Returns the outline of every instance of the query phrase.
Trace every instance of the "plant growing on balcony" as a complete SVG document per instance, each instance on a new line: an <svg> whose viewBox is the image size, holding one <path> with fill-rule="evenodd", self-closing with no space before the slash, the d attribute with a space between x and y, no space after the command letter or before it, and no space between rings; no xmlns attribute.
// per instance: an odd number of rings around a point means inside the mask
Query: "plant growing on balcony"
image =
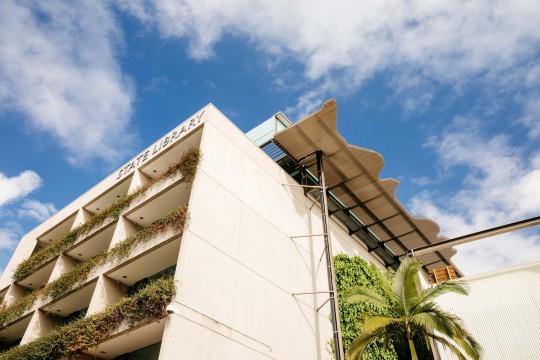
<svg viewBox="0 0 540 360"><path fill-rule="evenodd" d="M26 311L31 308L37 299L49 297L56 298L74 289L79 284L85 281L90 273L94 268L111 260L119 260L125 258L139 244L146 242L160 234L170 230L177 234L182 234L189 217L186 204L176 210L157 220L146 228L142 229L120 242L110 250L103 252L84 262L78 264L61 275L60 277L48 284L43 288L36 290L25 296L15 303L9 306L0 309L0 327L16 319Z"/></svg>
<svg viewBox="0 0 540 360"><path fill-rule="evenodd" d="M187 222L188 218L187 205L184 205L177 210L157 220L146 228L144 228L135 233L116 245L108 252L106 257L110 259L114 259L118 260L126 257L136 245L146 242L153 237L169 230L173 230L177 233L182 233Z"/></svg>
<svg viewBox="0 0 540 360"><path fill-rule="evenodd" d="M16 320L21 314L32 307L40 293L40 290L34 290L12 304L8 306L3 306L0 310L0 326L4 326L12 321Z"/></svg>
<svg viewBox="0 0 540 360"><path fill-rule="evenodd" d="M103 312L79 319L74 322L51 331L38 339L25 345L15 347L0 355L0 360L18 360L23 359L32 360L70 358L86 350L94 348L101 342L105 340L122 324L126 324L131 327L142 322L156 320L166 316L165 308L172 300L176 293L174 280L170 277L158 279L133 295L122 299L115 305L107 307Z"/></svg>
<svg viewBox="0 0 540 360"><path fill-rule="evenodd" d="M143 189L139 189L133 193L125 195L107 208L93 216L85 223L68 232L55 241L50 245L38 251L27 259L21 262L15 270L12 277L15 282L20 281L27 277L42 265L64 251L76 241L79 237L88 233L92 230L100 226L105 222L109 220L117 220L121 211L129 206L131 202L143 193Z"/></svg>
<svg viewBox="0 0 540 360"><path fill-rule="evenodd" d="M76 284L80 283L86 280L92 269L101 264L106 260L106 252L103 252L86 261L78 264L64 273L59 277L45 286L40 295L43 298L49 297L56 298L72 290Z"/></svg>
<svg viewBox="0 0 540 360"><path fill-rule="evenodd" d="M20 281L27 277L48 261L52 259L64 251L75 242L78 238L87 234L107 221L112 220L114 221L118 219L123 210L129 207L134 200L141 196L150 188L180 173L182 174L182 182L193 182L199 161L201 157L200 148L193 147L185 151L177 162L170 165L165 172L144 186L140 187L132 193L125 195L112 204L107 208L92 216L88 221L63 235L48 246L38 251L27 259L21 262L15 270L12 277L14 282Z"/></svg>
<svg viewBox="0 0 540 360"><path fill-rule="evenodd" d="M201 159L201 154L200 149L196 147L192 147L184 152L178 161L172 164L157 178L152 182L150 186L168 179L173 177L180 173L182 174L182 182L186 183L190 183L194 180L199 163Z"/></svg>

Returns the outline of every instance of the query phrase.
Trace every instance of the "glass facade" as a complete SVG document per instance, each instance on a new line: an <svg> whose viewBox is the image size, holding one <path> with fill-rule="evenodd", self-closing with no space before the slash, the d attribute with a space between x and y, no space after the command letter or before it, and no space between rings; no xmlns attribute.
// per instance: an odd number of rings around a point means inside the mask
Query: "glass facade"
<svg viewBox="0 0 540 360"><path fill-rule="evenodd" d="M159 342L143 348L142 348L115 358L117 360L157 360L160 352L161 342Z"/></svg>

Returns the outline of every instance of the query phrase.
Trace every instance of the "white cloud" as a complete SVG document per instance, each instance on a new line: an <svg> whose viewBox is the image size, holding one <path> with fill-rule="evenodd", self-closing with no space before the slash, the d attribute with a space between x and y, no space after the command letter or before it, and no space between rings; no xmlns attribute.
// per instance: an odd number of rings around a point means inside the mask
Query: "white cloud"
<svg viewBox="0 0 540 360"><path fill-rule="evenodd" d="M416 185L423 186L425 186L430 184L433 182L431 178L424 176L422 176L420 177L411 178L410 181L410 182Z"/></svg>
<svg viewBox="0 0 540 360"><path fill-rule="evenodd" d="M196 59L206 59L214 56L213 47L226 33L249 39L260 51L278 59L293 58L305 65L305 76L312 81L310 87L318 85L317 81L331 75L337 75L341 91L360 86L365 80L382 71L391 71L400 81L399 87L408 88L425 77L457 87L476 76L503 84L520 84L525 78L537 87L539 80L534 78L532 55L537 54L540 41L540 4L534 0L511 1L497 0L430 2L419 0L358 1L347 0L334 4L321 0L229 1L225 7L219 0L142 0L134 1L118 0L120 6L150 25L154 24L164 37L185 38L189 44L189 54ZM432 95L426 93L421 96L419 106L430 100ZM415 106L410 96L406 107Z"/></svg>
<svg viewBox="0 0 540 360"><path fill-rule="evenodd" d="M443 234L449 237L454 237L540 215L540 164L538 160L540 151L527 160L520 148L511 145L508 136L498 135L487 138L481 134L478 120L467 118L456 118L450 130L439 137L431 139L429 144L438 154L442 167L447 174L462 170L465 175L458 190L446 194L424 191L410 201L410 208L412 213L432 218L440 224ZM540 236L531 231L520 231L459 246L457 254L452 259L467 275L540 259Z"/></svg>
<svg viewBox="0 0 540 360"><path fill-rule="evenodd" d="M520 120L521 123L526 126L529 130L528 134L529 138L534 139L540 138L540 91L528 95L526 99L523 100L524 104L524 116Z"/></svg>
<svg viewBox="0 0 540 360"><path fill-rule="evenodd" d="M20 237L21 229L19 224L14 222L7 222L0 225L0 275L3 273L5 265L9 259L15 248L18 243Z"/></svg>
<svg viewBox="0 0 540 360"><path fill-rule="evenodd" d="M494 114L499 97L518 94L512 101L523 109L519 123L527 128L531 139L537 138L539 133L538 98L535 94L540 92L540 68L536 61L540 53L540 3L535 0L461 0L444 2L416 0L359 1L349 0L332 3L322 0L228 1L225 7L219 0L119 0L120 7L142 20L146 25L158 28L163 37L187 39L189 54L196 60L212 59L214 45L227 34L247 39L262 53L268 55L271 72L291 59L304 66L303 93L287 111L299 117L316 109L327 97L352 92L378 74L384 74L391 91L389 95L401 103L405 114L416 113L429 107L441 86L452 89L451 98L468 94L473 87L475 106L489 102L489 108L483 110L485 114ZM426 191L412 200L413 211L440 221L446 235L455 236L490 227L537 214L539 203L537 186L540 154L531 160L523 158L526 150L512 146L508 136L483 137L478 120L467 118L456 119L455 128L430 142L441 159L442 169L448 172L459 170L464 173L461 189L444 195ZM503 265L528 259L539 250L537 238L513 233L492 243L501 246L477 252L482 256L470 262L483 243L467 245L455 258L468 259L462 267L466 272L486 270L496 261ZM528 250L518 255L510 250L521 246ZM417 178L416 183L425 183L424 179Z"/></svg>
<svg viewBox="0 0 540 360"><path fill-rule="evenodd" d="M23 203L21 208L17 212L18 216L23 217L29 217L41 222L47 219L57 212L57 210L53 204L49 203L42 203L36 200L27 200Z"/></svg>
<svg viewBox="0 0 540 360"><path fill-rule="evenodd" d="M18 242L18 234L14 231L8 228L0 228L0 250L10 250L14 248Z"/></svg>
<svg viewBox="0 0 540 360"><path fill-rule="evenodd" d="M293 118L302 118L306 116L320 108L322 104L325 99L326 95L331 89L335 89L336 83L327 77L325 80L314 89L308 91L299 97L297 101L296 105L289 107L284 110L284 113L287 114Z"/></svg>
<svg viewBox="0 0 540 360"><path fill-rule="evenodd" d="M41 179L38 174L30 170L26 170L17 176L12 177L8 177L4 174L0 172L0 206L16 200L25 196L40 187L41 183Z"/></svg>
<svg viewBox="0 0 540 360"><path fill-rule="evenodd" d="M527 235L517 232L486 239L462 245L456 247L458 252L452 259L464 271L466 275L471 275L528 263L540 261L540 236L536 235Z"/></svg>
<svg viewBox="0 0 540 360"><path fill-rule="evenodd" d="M117 63L115 50L122 43L122 36L117 27L113 13L105 1L90 1L74 2L57 0L49 1L21 1L5 0L0 15L0 106L20 112L31 126L33 131L44 132L53 136L68 152L67 159L73 163L99 158L113 163L126 152L133 137L128 125L132 109L133 89L130 81L122 73Z"/></svg>

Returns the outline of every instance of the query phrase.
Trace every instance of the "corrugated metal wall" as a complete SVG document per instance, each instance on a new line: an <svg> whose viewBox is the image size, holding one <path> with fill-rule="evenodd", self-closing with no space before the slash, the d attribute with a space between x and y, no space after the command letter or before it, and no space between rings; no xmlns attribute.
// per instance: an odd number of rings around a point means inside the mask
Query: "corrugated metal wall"
<svg viewBox="0 0 540 360"><path fill-rule="evenodd" d="M476 338L484 348L483 359L510 360L540 359L540 262L500 271L465 278L470 288L469 296L450 294L443 295L438 300L439 305L444 309L461 317L467 328ZM441 359L456 359L450 351L440 348Z"/></svg>

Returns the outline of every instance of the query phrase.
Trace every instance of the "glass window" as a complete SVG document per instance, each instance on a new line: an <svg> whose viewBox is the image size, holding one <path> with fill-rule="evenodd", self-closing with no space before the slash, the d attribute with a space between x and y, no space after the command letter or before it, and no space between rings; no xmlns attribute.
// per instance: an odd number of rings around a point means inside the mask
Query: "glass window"
<svg viewBox="0 0 540 360"><path fill-rule="evenodd" d="M143 348L142 348L115 358L117 360L157 360L159 356L161 342L159 342Z"/></svg>
<svg viewBox="0 0 540 360"><path fill-rule="evenodd" d="M171 277L175 275L174 274L176 269L176 265L174 265L146 278L142 279L130 286L129 285L128 291L128 295L132 295L149 284L153 282L158 279L171 276Z"/></svg>

